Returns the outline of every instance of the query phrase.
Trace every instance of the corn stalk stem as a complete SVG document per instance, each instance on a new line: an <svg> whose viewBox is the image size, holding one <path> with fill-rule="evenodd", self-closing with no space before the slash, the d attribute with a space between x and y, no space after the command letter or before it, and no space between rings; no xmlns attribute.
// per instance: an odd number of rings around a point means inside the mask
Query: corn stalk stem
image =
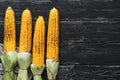
<svg viewBox="0 0 120 80"><path fill-rule="evenodd" d="M28 74L27 70L19 69L19 72L17 80L28 80Z"/></svg>
<svg viewBox="0 0 120 80"><path fill-rule="evenodd" d="M0 57L4 68L3 80L14 80L14 76L13 69L16 65L17 61L17 56L16 52L9 52L7 53L2 53L4 54L0 56L2 57Z"/></svg>
<svg viewBox="0 0 120 80"><path fill-rule="evenodd" d="M47 59L46 62L46 66L47 72L48 80L55 80L58 72L59 65L59 61L56 61Z"/></svg>
<svg viewBox="0 0 120 80"><path fill-rule="evenodd" d="M41 75L45 67L45 65L41 66L42 67L38 67L34 64L31 64L31 69L32 73L34 76L34 80L42 80L42 79Z"/></svg>
<svg viewBox="0 0 120 80"><path fill-rule="evenodd" d="M34 80L42 80L42 77L40 76L34 76Z"/></svg>
<svg viewBox="0 0 120 80"><path fill-rule="evenodd" d="M21 52L23 53L18 53L18 63L20 68L19 71L18 75L17 80L28 80L28 74L27 70L31 63L31 54L27 52Z"/></svg>
<svg viewBox="0 0 120 80"><path fill-rule="evenodd" d="M54 79L47 79L50 80L56 80Z"/></svg>
<svg viewBox="0 0 120 80"><path fill-rule="evenodd" d="M8 71L10 72L4 72L3 79L4 80L14 80L14 76L13 71Z"/></svg>

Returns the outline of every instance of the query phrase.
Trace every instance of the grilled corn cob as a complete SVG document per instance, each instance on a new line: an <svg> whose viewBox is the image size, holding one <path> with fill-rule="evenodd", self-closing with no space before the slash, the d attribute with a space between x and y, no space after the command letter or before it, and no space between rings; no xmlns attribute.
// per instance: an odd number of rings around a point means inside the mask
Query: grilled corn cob
<svg viewBox="0 0 120 80"><path fill-rule="evenodd" d="M34 64L38 67L40 67L44 65L44 55L45 41L45 25L44 20L42 16L39 16L39 17L36 22L34 34L33 44L33 48L32 55L33 55L32 60L32 64Z"/></svg>
<svg viewBox="0 0 120 80"><path fill-rule="evenodd" d="M30 10L26 9L27 10L24 10L22 14L21 25L20 38L19 50L19 54L21 52L30 52L31 50L31 46L32 32L32 18Z"/></svg>
<svg viewBox="0 0 120 80"><path fill-rule="evenodd" d="M48 29L47 42L47 59L56 60L58 60L59 44L59 17L58 10L55 8L53 8L50 12L49 16Z"/></svg>
<svg viewBox="0 0 120 80"><path fill-rule="evenodd" d="M30 10L26 9L27 10L24 10L22 14L21 25L20 37L19 52L21 54L18 54L18 63L20 68L19 71L18 75L17 80L28 80L28 74L27 70L31 63L31 54L29 54L31 50L31 45L32 31L32 18Z"/></svg>
<svg viewBox="0 0 120 80"><path fill-rule="evenodd" d="M48 28L47 43L47 55L46 64L47 72L48 80L55 80L56 78L57 72L58 74L59 60L58 56L59 50L59 17L58 10L55 8L53 8L50 12L49 17Z"/></svg>
<svg viewBox="0 0 120 80"><path fill-rule="evenodd" d="M15 52L16 50L15 51L16 47L16 37L15 33L16 35L15 26L15 17L14 12L11 7L8 7L5 14L4 27L4 52L6 53L10 51Z"/></svg>
<svg viewBox="0 0 120 80"><path fill-rule="evenodd" d="M36 22L34 34L33 45L33 49L32 54L33 52L32 59L31 70L33 74L34 78L34 80L42 80L42 79L41 75L43 71L45 66L44 63L44 54L45 50L44 52L45 44L45 25L44 20L42 16L39 16Z"/></svg>
<svg viewBox="0 0 120 80"><path fill-rule="evenodd" d="M16 37L15 22L15 16L14 12L11 7L8 7L5 14L4 27L4 54L0 55L2 56L0 57L4 68L3 80L14 80L14 75L13 68L16 66L17 60L16 45Z"/></svg>

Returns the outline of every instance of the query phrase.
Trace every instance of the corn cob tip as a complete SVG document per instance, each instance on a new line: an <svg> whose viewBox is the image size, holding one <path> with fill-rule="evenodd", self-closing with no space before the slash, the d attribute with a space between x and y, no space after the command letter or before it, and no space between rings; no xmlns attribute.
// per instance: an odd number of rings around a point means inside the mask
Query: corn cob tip
<svg viewBox="0 0 120 80"><path fill-rule="evenodd" d="M38 19L43 19L43 16L39 16Z"/></svg>
<svg viewBox="0 0 120 80"><path fill-rule="evenodd" d="M12 8L10 7L8 7L6 11L6 13L9 12L14 12Z"/></svg>
<svg viewBox="0 0 120 80"><path fill-rule="evenodd" d="M24 10L23 13L27 13L31 11L27 8L27 9Z"/></svg>
<svg viewBox="0 0 120 80"><path fill-rule="evenodd" d="M56 9L54 6L53 9Z"/></svg>
<svg viewBox="0 0 120 80"><path fill-rule="evenodd" d="M58 13L57 7L56 9L54 6L54 8L50 10L50 16L52 14L53 15L57 13Z"/></svg>
<svg viewBox="0 0 120 80"><path fill-rule="evenodd" d="M43 16L39 16L36 23L40 21L40 22L44 22L44 20Z"/></svg>
<svg viewBox="0 0 120 80"><path fill-rule="evenodd" d="M31 15L31 13L29 9L28 8L24 10L22 14L27 15Z"/></svg>
<svg viewBox="0 0 120 80"><path fill-rule="evenodd" d="M50 10L52 11L58 11L57 8L53 7L54 8Z"/></svg>
<svg viewBox="0 0 120 80"><path fill-rule="evenodd" d="M25 10L29 10L27 7Z"/></svg>
<svg viewBox="0 0 120 80"><path fill-rule="evenodd" d="M12 9L10 5L7 9L11 9L10 10Z"/></svg>

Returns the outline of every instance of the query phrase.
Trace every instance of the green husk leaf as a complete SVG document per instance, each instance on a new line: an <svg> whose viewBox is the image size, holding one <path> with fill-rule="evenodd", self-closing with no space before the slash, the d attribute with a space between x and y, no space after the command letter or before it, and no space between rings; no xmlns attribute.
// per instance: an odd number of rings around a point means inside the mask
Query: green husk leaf
<svg viewBox="0 0 120 80"><path fill-rule="evenodd" d="M28 74L27 70L31 63L31 54L26 52L21 52L23 53L18 53L18 63L20 68L19 71L18 75L17 80L28 80Z"/></svg>
<svg viewBox="0 0 120 80"><path fill-rule="evenodd" d="M58 61L51 60L47 59L46 62L47 73L48 79L53 80L54 79L55 80L57 73L58 73L59 63Z"/></svg>
<svg viewBox="0 0 120 80"><path fill-rule="evenodd" d="M4 72L3 79L4 80L14 80L14 75L13 71L9 71L11 72Z"/></svg>
<svg viewBox="0 0 120 80"><path fill-rule="evenodd" d="M1 57L1 59L4 69L3 80L14 80L14 76L13 69L16 65L17 63L17 53L15 52L9 52L7 53L3 53Z"/></svg>
<svg viewBox="0 0 120 80"><path fill-rule="evenodd" d="M34 76L34 80L42 80L42 77L40 76Z"/></svg>
<svg viewBox="0 0 120 80"><path fill-rule="evenodd" d="M19 69L19 71L18 75L17 80L28 80L28 74L27 70L25 70Z"/></svg>
<svg viewBox="0 0 120 80"><path fill-rule="evenodd" d="M41 75L45 67L45 65L44 65L41 67L37 67L36 65L32 64L31 65L31 70L34 77L34 80L42 80L42 79Z"/></svg>

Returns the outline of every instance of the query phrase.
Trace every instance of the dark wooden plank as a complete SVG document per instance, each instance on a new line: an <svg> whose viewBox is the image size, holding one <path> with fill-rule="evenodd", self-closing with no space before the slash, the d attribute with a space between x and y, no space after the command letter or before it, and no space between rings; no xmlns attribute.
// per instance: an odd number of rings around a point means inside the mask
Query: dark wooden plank
<svg viewBox="0 0 120 80"><path fill-rule="evenodd" d="M120 25L119 27L120 23L119 22L109 21L102 21L104 22L99 21L95 22L97 21L90 22L78 21L61 21L60 26L60 40L61 38L60 42L67 42L71 41L76 42L91 42L95 43L93 42L99 43L103 42L106 43L104 42L109 43L116 43L118 42L119 44L120 40L120 36L119 38L120 32Z"/></svg>
<svg viewBox="0 0 120 80"><path fill-rule="evenodd" d="M120 63L120 53L119 55L120 49L120 44L114 44L98 43L99 44L95 43L78 43L70 42L68 43L61 43L60 46L60 60L61 64L70 64L72 63L81 64L85 65L83 64L101 64L99 65L103 64L101 65L106 64L120 64L119 61Z"/></svg>
<svg viewBox="0 0 120 80"><path fill-rule="evenodd" d="M22 12L24 9L28 8L31 10L33 17L33 31L34 29L34 24L36 19L39 15L43 15L45 17L46 23L46 29L47 27L48 15L51 8L56 7L59 9L60 15L60 67L59 72L57 78L57 80L119 80L120 68L120 39L119 34L120 36L120 4L120 0L62 0L64 1L58 0L23 0L0 0L0 42L3 43L3 28L4 14L7 7L11 5L14 10L16 15L17 35L17 46L19 41L20 24L20 20ZM45 72L44 70L43 79L43 80L47 80L46 70Z"/></svg>
<svg viewBox="0 0 120 80"><path fill-rule="evenodd" d="M62 64L67 63L65 64L73 63L88 64L119 64L120 60L120 53L119 55L120 49L120 44L114 44L98 43L99 44L95 43L78 43L70 42L68 43L64 43L61 45L60 46L60 60Z"/></svg>
<svg viewBox="0 0 120 80"><path fill-rule="evenodd" d="M57 79L55 80L119 80L120 78L119 76L120 72L120 65L83 65L72 63L74 64L68 64L60 65L59 70L57 77ZM47 78L46 69L45 69L42 75L43 80L47 80ZM1 78L2 74L3 76L3 72L2 72L1 71L3 71L3 67L2 69L0 66L0 70L1 70L0 72L1 75L0 76L0 80ZM15 72L17 76L18 70L18 69L15 71Z"/></svg>
<svg viewBox="0 0 120 80"><path fill-rule="evenodd" d="M70 21L65 22L63 21L59 24L61 25L60 28L60 55L61 61L66 63L73 62L77 62L83 64L119 64L120 58L119 60L120 54L119 55L120 45L119 43L120 39L119 34L120 36L119 27L119 22L110 21L106 21L100 22L101 21L95 22L97 21L89 22L80 21L76 22Z"/></svg>
<svg viewBox="0 0 120 80"><path fill-rule="evenodd" d="M70 21L72 22L61 22L60 35L61 35L60 40L60 57L62 62L67 62L68 64L70 59L70 62L77 62L83 64L119 64L120 60L119 58L120 56L119 52L120 48L120 44L119 43L120 39L119 34L120 36L119 27L119 22L114 23L114 21L112 22L108 21L108 22L105 21L101 22L97 21L99 22L76 22Z"/></svg>
<svg viewBox="0 0 120 80"><path fill-rule="evenodd" d="M120 72L120 65L83 65L72 63L73 64L68 64L60 65L59 70L57 77L57 79L55 80L119 80L120 78L119 76ZM46 69L45 69L42 75L43 80L47 80L47 78Z"/></svg>
<svg viewBox="0 0 120 80"><path fill-rule="evenodd" d="M120 64L120 53L119 55L120 49L120 39L119 34L120 36L119 28L120 30L119 22L109 21L107 22L103 21L103 22L100 21L96 22L92 22L70 21L61 21L60 24L60 59L62 64L67 63L72 63L89 64ZM20 22L18 20L17 25L17 44L19 41L19 32L20 30L18 26L20 25ZM1 35L0 36L1 37L0 40L2 44L3 42L3 27L1 27L0 32ZM2 25L0 26L3 26L3 23L1 22Z"/></svg>
<svg viewBox="0 0 120 80"><path fill-rule="evenodd" d="M66 43L71 41L74 42L80 42L85 43L87 42L92 43L90 42L95 43L119 43L120 41L120 36L119 38L120 32L120 23L115 21L95 21L91 22L87 21L86 22L82 21L60 21L60 42L62 43ZM3 40L3 21L1 21L0 24L1 27L0 32L0 41L2 44ZM20 21L18 21L16 22L17 32L17 42L19 39L20 25ZM35 21L33 21L33 28L34 30L34 25ZM47 28L47 21L46 23L46 30Z"/></svg>
<svg viewBox="0 0 120 80"><path fill-rule="evenodd" d="M120 78L119 76L120 72L120 65L78 65L74 64L76 65L72 64L74 65L61 65L60 68L57 78L57 80L119 80ZM43 79L46 80L46 78ZM43 77L45 77L44 75Z"/></svg>
<svg viewBox="0 0 120 80"><path fill-rule="evenodd" d="M120 20L120 14L119 16L120 12L120 4L119 6L120 1L118 0L89 0L91 1L87 0L63 0L65 1L57 0L58 1L54 0L29 0L25 1L21 0L1 0L0 3L3 3L1 4L0 5L0 14L1 12L0 17L1 17L0 20L3 20L4 15L3 17L5 11L8 6L12 6L15 11L16 15L18 16L17 19L17 20L21 20L20 19L21 14L24 9L29 8L31 11L33 15L33 19L36 19L39 15L43 15L45 18L45 20L48 20L48 15L51 8L56 7L59 9L60 15L60 20L99 20L99 17L105 19L103 18L111 19Z"/></svg>

